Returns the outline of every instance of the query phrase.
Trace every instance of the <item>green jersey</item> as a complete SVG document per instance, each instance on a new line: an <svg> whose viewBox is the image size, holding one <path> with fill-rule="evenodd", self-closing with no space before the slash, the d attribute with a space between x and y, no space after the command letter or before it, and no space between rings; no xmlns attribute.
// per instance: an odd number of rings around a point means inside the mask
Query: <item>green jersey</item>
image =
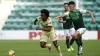
<svg viewBox="0 0 100 56"><path fill-rule="evenodd" d="M76 30L80 28L85 28L85 25L84 25L82 13L86 13L86 10L76 10L75 12L71 11L67 13L72 21L73 21L74 27Z"/></svg>
<svg viewBox="0 0 100 56"><path fill-rule="evenodd" d="M70 15L66 16L65 16L61 19L64 19L62 20L67 22L65 23L63 23L63 28L65 29L69 29L73 27L72 21L69 16ZM67 11L62 12L65 13Z"/></svg>

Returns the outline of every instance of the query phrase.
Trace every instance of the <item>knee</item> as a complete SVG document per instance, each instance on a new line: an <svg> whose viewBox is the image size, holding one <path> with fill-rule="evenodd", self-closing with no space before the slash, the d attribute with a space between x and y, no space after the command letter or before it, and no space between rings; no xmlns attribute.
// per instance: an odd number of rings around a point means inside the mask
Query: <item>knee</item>
<svg viewBox="0 0 100 56"><path fill-rule="evenodd" d="M58 44L54 44L55 48L58 48L59 45Z"/></svg>
<svg viewBox="0 0 100 56"><path fill-rule="evenodd" d="M59 48L57 47L59 46L56 40L54 43L53 41L53 43L55 47L55 48Z"/></svg>
<svg viewBox="0 0 100 56"><path fill-rule="evenodd" d="M72 35L73 40L74 39L77 39L77 36L76 35Z"/></svg>
<svg viewBox="0 0 100 56"><path fill-rule="evenodd" d="M66 40L70 38L70 36L66 36Z"/></svg>
<svg viewBox="0 0 100 56"><path fill-rule="evenodd" d="M45 46L44 45L40 45L41 48L45 48Z"/></svg>
<svg viewBox="0 0 100 56"><path fill-rule="evenodd" d="M46 43L45 45L45 43L40 43L40 47L43 48L45 48Z"/></svg>

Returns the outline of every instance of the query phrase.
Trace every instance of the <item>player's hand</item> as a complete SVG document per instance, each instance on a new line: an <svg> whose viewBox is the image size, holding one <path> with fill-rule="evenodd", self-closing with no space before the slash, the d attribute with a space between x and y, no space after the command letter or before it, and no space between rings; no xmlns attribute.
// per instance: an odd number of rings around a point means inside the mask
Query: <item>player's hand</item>
<svg viewBox="0 0 100 56"><path fill-rule="evenodd" d="M63 23L66 23L66 21L63 21Z"/></svg>
<svg viewBox="0 0 100 56"><path fill-rule="evenodd" d="M61 23L66 23L66 21L60 20L58 21Z"/></svg>
<svg viewBox="0 0 100 56"><path fill-rule="evenodd" d="M96 22L93 18L92 22L95 24L96 24Z"/></svg>
<svg viewBox="0 0 100 56"><path fill-rule="evenodd" d="M41 28L39 27L37 27L36 30L41 30Z"/></svg>
<svg viewBox="0 0 100 56"><path fill-rule="evenodd" d="M60 18L58 17L53 18L56 20L57 20Z"/></svg>

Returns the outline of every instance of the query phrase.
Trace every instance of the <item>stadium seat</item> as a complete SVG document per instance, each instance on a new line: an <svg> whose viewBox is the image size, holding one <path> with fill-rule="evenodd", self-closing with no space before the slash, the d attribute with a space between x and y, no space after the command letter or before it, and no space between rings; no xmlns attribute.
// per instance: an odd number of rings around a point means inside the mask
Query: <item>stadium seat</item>
<svg viewBox="0 0 100 56"><path fill-rule="evenodd" d="M86 29L89 30L90 30L90 23L86 24L85 25Z"/></svg>
<svg viewBox="0 0 100 56"><path fill-rule="evenodd" d="M91 24L90 26L91 30L97 30L97 24Z"/></svg>
<svg viewBox="0 0 100 56"><path fill-rule="evenodd" d="M32 25L31 22L32 24L34 20L39 16L40 16L40 10L46 8L44 9L48 9L50 11L50 15L53 21L53 22L55 29L62 29L62 24L61 24L54 20L54 17L58 15L64 10L63 5L63 3L62 4L58 2L65 2L64 0L15 0L18 2L14 5L14 9L10 12L12 13L8 16L8 20L6 22L4 27L2 28L7 30L11 29L9 30L13 29L18 30L31 30L36 28L37 26ZM100 19L99 21L100 15L100 10L99 3L98 1L100 0L82 0L83 3L82 4L83 9L91 10L95 16L97 23L98 24L100 24ZM91 16L90 18L89 14L85 14L83 15L84 21L84 23L87 29L92 30L96 30L96 25L92 25L91 22L92 24ZM94 3L94 2L98 2L96 6ZM59 4L54 4L57 3ZM68 1L70 0L66 0ZM99 27L98 25L97 27Z"/></svg>
<svg viewBox="0 0 100 56"><path fill-rule="evenodd" d="M100 18L98 17L96 17L96 20L97 24L100 24Z"/></svg>
<svg viewBox="0 0 100 56"><path fill-rule="evenodd" d="M90 18L84 18L83 21L84 19L84 24L92 23L92 19Z"/></svg>
<svg viewBox="0 0 100 56"><path fill-rule="evenodd" d="M99 31L100 29L100 24L97 25L98 29Z"/></svg>

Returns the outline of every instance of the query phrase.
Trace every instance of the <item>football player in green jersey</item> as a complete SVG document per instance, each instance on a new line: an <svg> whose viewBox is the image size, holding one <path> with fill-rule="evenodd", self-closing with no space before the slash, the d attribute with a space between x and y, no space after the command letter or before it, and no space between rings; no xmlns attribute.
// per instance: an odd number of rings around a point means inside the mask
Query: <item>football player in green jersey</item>
<svg viewBox="0 0 100 56"><path fill-rule="evenodd" d="M96 22L93 15L91 11L87 10L82 10L76 9L76 4L72 1L70 1L68 5L69 5L69 9L71 10L63 14L58 17L55 17L55 19L57 19L61 18L65 16L69 16L73 22L74 26L74 27L76 30L77 31L73 34L73 38L77 39L78 41L78 51L77 56L80 56L78 55L82 54L82 48L80 40L82 38L79 38L81 35L85 33L86 29L83 21L83 17L82 14L85 13L89 13L90 17L91 15L92 21L93 23L97 23Z"/></svg>
<svg viewBox="0 0 100 56"><path fill-rule="evenodd" d="M65 16L62 19L58 20L60 23L63 23L64 34L66 36L66 45L67 45L67 48L69 48L67 49L70 52L70 51L74 51L74 49L72 48L72 46L71 46L74 43L74 38L71 38L71 35L73 35L75 33L75 29L74 30L73 23L72 23L72 20L69 18L69 16ZM61 14L62 14L68 11L70 9L68 8L69 6L68 6L68 3L64 3L64 11L63 10ZM72 44L70 45L70 44ZM66 22L67 21L67 22ZM71 39L71 40L70 40Z"/></svg>

